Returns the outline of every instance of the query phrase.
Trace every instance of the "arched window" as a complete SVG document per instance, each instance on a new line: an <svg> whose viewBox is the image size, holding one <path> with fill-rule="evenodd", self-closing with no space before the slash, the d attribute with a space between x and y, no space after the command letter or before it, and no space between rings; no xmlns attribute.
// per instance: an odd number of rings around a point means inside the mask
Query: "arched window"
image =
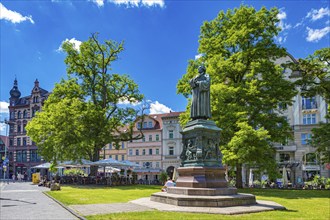
<svg viewBox="0 0 330 220"><path fill-rule="evenodd" d="M21 117L21 111L18 111L17 116L18 119L22 118Z"/></svg>
<svg viewBox="0 0 330 220"><path fill-rule="evenodd" d="M27 110L24 110L23 113L23 118L27 118Z"/></svg>

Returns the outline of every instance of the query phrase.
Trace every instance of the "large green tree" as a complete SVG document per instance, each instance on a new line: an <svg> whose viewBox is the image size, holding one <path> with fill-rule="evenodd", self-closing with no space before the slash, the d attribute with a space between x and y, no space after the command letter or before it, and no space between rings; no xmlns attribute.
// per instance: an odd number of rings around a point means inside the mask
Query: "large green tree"
<svg viewBox="0 0 330 220"><path fill-rule="evenodd" d="M65 61L67 68L67 79L56 84L53 91L45 102L42 111L35 116L27 125L27 133L36 144L41 154L47 161L52 161L55 165L58 161L69 160L78 160L83 158L87 158L93 161L99 160L100 150L108 143L123 141L138 137L132 137L133 123L138 113L138 111L126 105L120 105L124 100L133 103L141 101L143 97L138 90L138 86L126 75L122 75L114 73L110 74L112 63L118 59L118 55L123 49L123 44L107 40L103 45L99 42L97 34L93 34L90 38L81 44L78 51L73 44L67 41L62 44L63 51L67 54Z"/></svg>
<svg viewBox="0 0 330 220"><path fill-rule="evenodd" d="M278 105L285 106L292 104L292 99L296 92L294 84L285 79L282 66L274 64L276 60L287 55L286 50L274 42L280 30L277 24L279 21L277 17L279 11L275 8L268 10L263 7L258 11L254 8L243 5L233 10L221 11L214 20L205 22L201 28L198 52L203 55L199 60L189 60L186 74L178 81L177 91L188 98L191 92L188 81L197 74L197 66L204 63L211 78L211 98L212 118L221 129L220 148L223 154L223 161L228 165L236 167L236 175L237 187L242 187L242 163L265 170L272 174L276 173L275 149L271 146L273 142L284 142L291 134L291 129L285 118L281 116L282 109L278 109ZM186 115L182 116L182 124L186 123L189 117L189 103Z"/></svg>
<svg viewBox="0 0 330 220"><path fill-rule="evenodd" d="M311 97L318 95L322 96L328 106L326 118L330 120L330 57L330 47L315 51L313 55L311 55L304 59L299 59L297 63L290 64L289 67L300 72L299 79L295 82L301 89L302 96ZM311 142L312 146L316 147L317 151L321 155L322 162L326 163L330 163L330 123L320 123L320 127L312 129L313 135Z"/></svg>

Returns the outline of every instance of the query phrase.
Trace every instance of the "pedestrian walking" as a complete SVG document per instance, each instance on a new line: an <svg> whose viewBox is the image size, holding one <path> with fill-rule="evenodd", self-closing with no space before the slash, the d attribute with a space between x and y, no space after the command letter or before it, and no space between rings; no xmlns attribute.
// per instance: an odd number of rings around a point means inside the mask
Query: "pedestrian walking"
<svg viewBox="0 0 330 220"><path fill-rule="evenodd" d="M12 176L13 183L15 183L16 177L14 173Z"/></svg>

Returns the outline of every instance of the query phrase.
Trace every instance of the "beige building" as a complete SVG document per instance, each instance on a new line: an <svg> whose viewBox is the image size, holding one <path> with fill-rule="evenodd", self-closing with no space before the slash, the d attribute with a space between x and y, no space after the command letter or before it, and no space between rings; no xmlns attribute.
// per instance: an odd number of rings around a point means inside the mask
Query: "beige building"
<svg viewBox="0 0 330 220"><path fill-rule="evenodd" d="M182 129L179 123L179 115L183 112L170 112L172 113L165 114L161 117L163 122L162 137L162 153L163 151L162 158L162 169L170 176L172 176L175 168L178 168L181 164L180 153L181 155L182 149L182 137L181 133Z"/></svg>
<svg viewBox="0 0 330 220"><path fill-rule="evenodd" d="M136 120L136 123L134 129L134 136L139 134L141 130L144 136L144 137L138 140L134 140L127 143L127 157L129 161L135 162L140 165L140 168L135 168L135 172L137 172L140 182L147 183L157 182L159 180L159 176L162 170L162 134L162 130L163 124L161 118L162 114L150 114L141 119Z"/></svg>

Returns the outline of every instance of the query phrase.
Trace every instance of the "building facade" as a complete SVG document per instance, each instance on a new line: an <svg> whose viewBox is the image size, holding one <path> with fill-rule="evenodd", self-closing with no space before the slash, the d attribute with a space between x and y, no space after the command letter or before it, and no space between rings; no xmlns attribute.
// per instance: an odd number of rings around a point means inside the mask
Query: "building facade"
<svg viewBox="0 0 330 220"><path fill-rule="evenodd" d="M134 140L127 142L127 157L129 161L136 162L140 167L135 169L135 171L138 175L139 182L148 183L156 182L159 180L159 176L162 170L161 168L162 166L162 131L163 123L161 119L162 114L150 114L143 117L143 121L141 118L137 119L135 124L133 136L138 136L142 131L143 135L143 139Z"/></svg>
<svg viewBox="0 0 330 220"><path fill-rule="evenodd" d="M320 122L329 123L329 121L325 118L327 111L327 105L325 101L321 96L305 97L300 92L293 98L293 102L292 106L279 106L281 113L287 120L291 126L293 139L292 140L288 140L284 143L274 143L273 145L276 150L276 159L278 166L279 172L283 173L283 166L287 172L289 182L295 185L312 180L316 174L330 178L330 171L325 164L321 164L319 155L316 154L316 149L308 144L312 137L312 129L318 127ZM289 68L284 71L285 76L288 80L295 81L300 77L300 73L298 71L292 72ZM297 62L290 54L287 57L280 59L275 63L279 64ZM243 182L248 183L250 169L246 167L243 171Z"/></svg>
<svg viewBox="0 0 330 220"><path fill-rule="evenodd" d="M28 178L31 178L31 167L35 166L42 163L41 157L39 156L37 151L37 147L33 141L27 136L26 132L25 127L30 120L35 116L36 112L40 111L44 102L47 98L50 93L46 90L42 89L39 85L39 81L36 79L30 95L21 97L21 93L18 88L18 84L16 79L15 79L13 88L10 90L9 109L9 175L18 174L27 174Z"/></svg>
<svg viewBox="0 0 330 220"><path fill-rule="evenodd" d="M169 176L173 177L174 169L180 167L181 163L180 155L183 149L182 144L182 134L181 136L182 129L179 123L179 117L182 112L170 112L172 113L165 114L161 117L163 122L162 137L162 153L163 151L162 158L162 168Z"/></svg>

